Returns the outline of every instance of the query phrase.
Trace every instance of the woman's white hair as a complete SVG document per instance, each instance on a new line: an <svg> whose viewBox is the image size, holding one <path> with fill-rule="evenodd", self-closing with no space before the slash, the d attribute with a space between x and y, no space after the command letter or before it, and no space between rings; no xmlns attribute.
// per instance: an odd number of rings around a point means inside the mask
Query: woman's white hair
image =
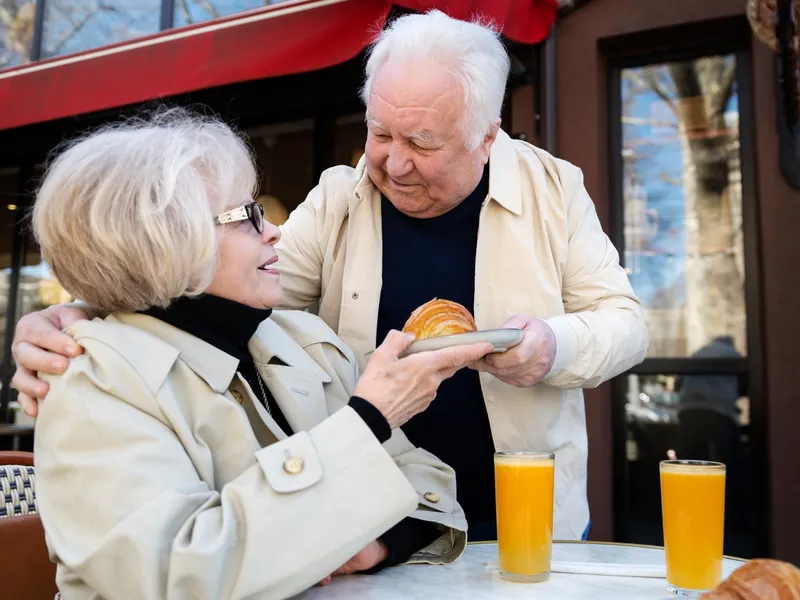
<svg viewBox="0 0 800 600"><path fill-rule="evenodd" d="M104 311L138 311L153 307L167 307L175 297L200 294L210 285L216 264L218 239L213 215L254 196L257 178L251 152L245 142L226 123L181 109L170 109L105 127L69 143L50 164L39 189L33 212L33 227L44 258L63 287L74 296Z"/></svg>
<svg viewBox="0 0 800 600"><path fill-rule="evenodd" d="M445 68L452 74L464 92L464 109L460 124L467 148L471 150L479 147L490 130L493 121L500 117L510 66L510 58L501 40L499 30L492 24L479 19L469 22L452 18L437 9L423 14L411 14L402 16L392 21L378 35L370 49L366 67L366 79L361 91L361 99L367 107L373 78L380 68L390 60L430 60Z"/></svg>

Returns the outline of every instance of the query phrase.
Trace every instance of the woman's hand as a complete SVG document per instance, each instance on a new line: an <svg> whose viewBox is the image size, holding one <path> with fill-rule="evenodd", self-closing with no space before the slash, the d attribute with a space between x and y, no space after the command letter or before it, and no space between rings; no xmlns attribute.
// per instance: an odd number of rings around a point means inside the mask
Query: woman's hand
<svg viewBox="0 0 800 600"><path fill-rule="evenodd" d="M492 351L493 347L488 343L478 343L447 348L435 351L423 352L403 358L397 358L414 339L412 335L393 330L372 355L355 389L354 394L368 401L381 411L392 429L400 427L415 415L425 410L433 400L440 384L459 370L473 363Z"/></svg>
<svg viewBox="0 0 800 600"><path fill-rule="evenodd" d="M27 414L34 418L38 413L38 400L46 395L49 386L37 377L35 373L62 374L69 364L68 358L76 356L82 352L82 348L69 336L61 330L78 321L88 319L87 314L81 309L68 305L58 305L44 310L31 313L22 317L16 326L12 352L17 368L12 380L12 386L19 391L18 400Z"/></svg>
<svg viewBox="0 0 800 600"><path fill-rule="evenodd" d="M389 558L389 551L387 545L377 539L365 547L343 565L318 583L323 586L328 584L334 576L346 575L370 569L385 561Z"/></svg>

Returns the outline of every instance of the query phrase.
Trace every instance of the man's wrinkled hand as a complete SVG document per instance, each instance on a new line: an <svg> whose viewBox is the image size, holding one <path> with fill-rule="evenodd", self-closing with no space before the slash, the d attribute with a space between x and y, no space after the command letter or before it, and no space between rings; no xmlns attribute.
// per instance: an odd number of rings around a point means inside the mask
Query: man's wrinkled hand
<svg viewBox="0 0 800 600"><path fill-rule="evenodd" d="M18 399L24 410L29 416L34 417L38 415L38 400L44 397L48 390L48 385L38 377L36 373L61 374L66 370L69 363L68 359L82 353L82 348L69 336L62 333L62 329L80 320L87 319L87 314L82 310L68 304L55 306L26 315L17 323L12 349L17 368L12 381L12 386L19 391Z"/></svg>
<svg viewBox="0 0 800 600"><path fill-rule="evenodd" d="M556 341L554 331L544 320L527 315L517 314L508 319L500 328L519 329L523 330L523 340L516 346L503 353L491 354L473 364L472 368L482 372L490 373L505 383L521 388L534 386L543 380L548 374L554 362L556 353Z"/></svg>

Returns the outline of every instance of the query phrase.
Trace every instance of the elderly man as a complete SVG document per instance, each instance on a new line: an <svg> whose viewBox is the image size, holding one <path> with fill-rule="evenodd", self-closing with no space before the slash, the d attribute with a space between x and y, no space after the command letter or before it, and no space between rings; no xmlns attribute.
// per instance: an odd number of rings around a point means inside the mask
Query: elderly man
<svg viewBox="0 0 800 600"><path fill-rule="evenodd" d="M633 366L644 358L649 341L641 307L618 260L618 253L602 230L579 169L501 131L499 118L510 61L496 31L483 25L455 20L438 11L398 18L379 35L368 60L363 96L367 109L368 136L364 155L356 168L330 168L283 227L279 264L287 308L306 308L318 302L318 314L349 344L361 361L391 329L401 328L413 309L436 296L458 302L473 312L479 329L518 328L524 332L523 342L505 353L493 355L444 382L433 405L402 427L409 439L451 465L458 475L458 498L468 516L471 540L495 538L493 455L494 450L532 450L556 452L554 536L560 539L582 539L588 530L589 510L586 493L587 441L582 388L595 386ZM59 359L41 348L66 354L70 341L55 330L77 316L62 307L20 320L14 348L19 367L13 384L30 397L43 397L47 388L32 372L60 370ZM27 395L20 395L27 407L35 405Z"/></svg>

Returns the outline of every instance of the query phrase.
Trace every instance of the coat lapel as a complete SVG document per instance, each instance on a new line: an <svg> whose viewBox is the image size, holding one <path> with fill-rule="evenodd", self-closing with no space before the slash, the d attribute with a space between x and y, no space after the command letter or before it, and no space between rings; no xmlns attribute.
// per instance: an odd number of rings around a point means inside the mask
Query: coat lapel
<svg viewBox="0 0 800 600"><path fill-rule="evenodd" d="M381 194L364 173L362 181L356 189L349 207L346 262L342 284L340 315L337 334L354 352L360 365L366 364L366 354L376 348L376 333L382 284L382 235Z"/></svg>
<svg viewBox="0 0 800 600"><path fill-rule="evenodd" d="M322 381L316 374L290 366L273 364L257 364L265 385L269 390L283 414L294 431L309 430L325 419L328 415Z"/></svg>
<svg viewBox="0 0 800 600"><path fill-rule="evenodd" d="M328 416L323 384L331 382L331 378L288 333L270 319L264 322L250 341L249 349L265 386L272 395L287 421L294 431L307 430L315 426Z"/></svg>

